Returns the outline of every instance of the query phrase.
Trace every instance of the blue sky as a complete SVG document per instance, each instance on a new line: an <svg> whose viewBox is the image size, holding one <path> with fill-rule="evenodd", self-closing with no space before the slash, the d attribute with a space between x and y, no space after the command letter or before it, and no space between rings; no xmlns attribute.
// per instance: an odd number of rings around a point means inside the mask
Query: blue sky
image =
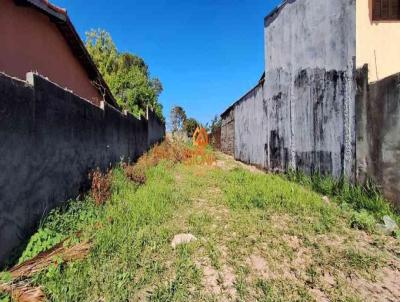
<svg viewBox="0 0 400 302"><path fill-rule="evenodd" d="M257 83L263 71L264 65L263 19L273 8L279 4L281 0L113 0L87 0L83 1L61 0L53 0L53 3L65 8L82 38L87 30L94 28L101 28L110 32L119 51L131 52L144 58L150 69L152 75L160 78L165 88L160 100L164 107L164 113L168 120L170 108L174 105L184 106L188 116L193 117L204 123L208 122L215 114L219 114Z"/></svg>

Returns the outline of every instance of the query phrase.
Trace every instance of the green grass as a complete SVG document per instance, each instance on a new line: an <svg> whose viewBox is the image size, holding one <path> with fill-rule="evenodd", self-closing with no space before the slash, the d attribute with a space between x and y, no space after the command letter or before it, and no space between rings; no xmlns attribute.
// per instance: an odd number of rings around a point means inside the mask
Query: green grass
<svg viewBox="0 0 400 302"><path fill-rule="evenodd" d="M82 201L73 201L66 207L53 211L32 238L20 261L30 258L67 238L92 241L93 247L87 259L69 264L59 263L34 277L32 283L43 286L50 301L136 301L141 299L151 301L218 301L223 299L243 301L318 301L311 290L318 288L332 301L363 301L348 282L348 277L355 274L367 282L373 282L377 271L385 267L396 257L391 249L386 248L387 239L375 231L375 224L383 213L399 219L387 203L377 192L328 179L298 175L281 176L270 174L252 173L241 168L227 170L205 166L189 166L164 162L146 172L146 183L140 186L128 180L121 168L114 169L112 176L112 197L104 206L96 206L89 197ZM198 238L196 242L173 249L170 245L172 238L179 233L191 233ZM257 272L249 260L252 254L264 259L267 267ZM334 285L326 284L324 277L325 272L333 273ZM221 289L221 293L215 293L208 288L210 282ZM206 276L205 268L217 272L216 276ZM327 204L322 197L327 194L335 201ZM362 236L369 236L371 244L363 242ZM8 297L0 296L0 300Z"/></svg>
<svg viewBox="0 0 400 302"><path fill-rule="evenodd" d="M160 226L171 217L175 207L180 200L179 193L174 190L173 178L163 164L149 170L147 174L148 180L146 186L138 187L127 180L121 169L116 169L113 174L113 193L110 201L104 207L97 207L89 200L74 203L64 212L54 211L44 223L38 234L42 234L48 230L52 232L60 226L58 234L53 238L72 236L78 229L83 231L82 237L93 241L93 248L89 257L83 261L67 265L62 264L36 276L34 282L43 285L52 301L98 301L102 299L109 301L126 301L133 298L132 293L139 291L148 284L158 279L160 273L168 269L163 261L160 252L166 253L171 235L168 230ZM34 256L34 251L38 251L43 245L36 238L40 235L35 235L29 244L29 248L24 255Z"/></svg>
<svg viewBox="0 0 400 302"><path fill-rule="evenodd" d="M307 228L312 227L316 233L326 232L331 230L337 223L337 219L341 214L337 207L326 205L319 194L312 191L298 184L286 180L278 176L270 174L256 174L240 169L235 169L228 174L219 172L219 178L229 206L234 209L260 209L266 212L281 213L296 215L305 225L308 224ZM312 225L309 224L311 218Z"/></svg>
<svg viewBox="0 0 400 302"><path fill-rule="evenodd" d="M311 176L307 176L301 172L290 172L286 174L287 179L294 181L311 188L316 192L325 195L336 197L341 203L346 204L359 211L365 210L379 217L386 215L397 215L388 201L384 199L378 188L369 180L363 185L355 185L343 178L337 179L327 176L322 176L318 174L315 174Z"/></svg>
<svg viewBox="0 0 400 302"><path fill-rule="evenodd" d="M381 222L383 217L387 215L394 219L400 225L400 217L398 211L392 207L390 203L383 196L377 187L369 180L363 185L355 185L347 181L343 178L339 179L335 179L331 177L315 174L311 176L307 176L301 172L288 172L284 178L300 184L311 189L316 192L330 197L346 211L351 213L352 219L351 223L355 227L370 232L374 231L376 224Z"/></svg>

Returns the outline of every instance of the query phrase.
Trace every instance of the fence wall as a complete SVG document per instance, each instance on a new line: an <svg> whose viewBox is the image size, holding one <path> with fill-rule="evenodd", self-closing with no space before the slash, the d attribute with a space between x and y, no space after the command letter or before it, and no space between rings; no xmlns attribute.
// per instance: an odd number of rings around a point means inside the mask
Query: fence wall
<svg viewBox="0 0 400 302"><path fill-rule="evenodd" d="M400 73L391 76L374 83L368 84L368 67L366 66L361 70L358 71L357 80L358 85L356 101L357 123L357 176L359 181L363 182L368 178L372 179L375 183L379 185L387 198L393 201L398 208L400 208Z"/></svg>
<svg viewBox="0 0 400 302"><path fill-rule="evenodd" d="M165 136L165 124L161 121L157 117L154 111L147 109L148 130L148 146L151 146L160 142Z"/></svg>
<svg viewBox="0 0 400 302"><path fill-rule="evenodd" d="M234 149L235 139L235 129L234 112L233 108L227 112L222 116L221 135L221 150L225 153L233 156L235 151Z"/></svg>
<svg viewBox="0 0 400 302"><path fill-rule="evenodd" d="M266 67L264 84L260 83L222 115L223 125L228 125L232 119L234 123L234 131L222 131L222 142L234 140L234 156L244 162L257 165L267 169L282 171L291 168L309 173L318 171L322 173L336 176L345 175L353 180L355 174L354 170L355 138L354 132L355 122L354 104L355 92L354 60L355 56L355 1L341 0L292 0L285 3L265 19L265 55Z"/></svg>
<svg viewBox="0 0 400 302"><path fill-rule="evenodd" d="M263 83L260 83L254 88L238 102L234 109L235 131L236 136L234 144L235 148L235 158L247 163L262 167L266 167L267 163L267 154L265 149L267 145L266 139L267 125L267 120L265 114L263 99Z"/></svg>
<svg viewBox="0 0 400 302"><path fill-rule="evenodd" d="M221 127L217 127L217 128L212 130L212 131L209 135L209 143L217 150L221 150Z"/></svg>
<svg viewBox="0 0 400 302"><path fill-rule="evenodd" d="M129 114L126 115L106 104L101 109L35 74L28 73L26 83L0 73L0 237L0 265L5 264L5 260L15 253L32 233L40 220L53 208L72 198L76 197L87 187L88 172L98 167L104 169L119 162L122 158L134 160L146 151L151 143L162 139L164 135L164 128L154 115L150 115L150 120L136 118Z"/></svg>

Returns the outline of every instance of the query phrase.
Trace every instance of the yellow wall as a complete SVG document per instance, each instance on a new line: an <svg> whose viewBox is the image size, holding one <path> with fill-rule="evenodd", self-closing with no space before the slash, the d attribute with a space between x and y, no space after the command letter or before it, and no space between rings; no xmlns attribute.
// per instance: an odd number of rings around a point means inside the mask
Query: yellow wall
<svg viewBox="0 0 400 302"><path fill-rule="evenodd" d="M372 82L382 79L390 75L400 72L400 21L372 21L372 0L357 0L357 21L356 62L357 68L361 67L365 64L369 64L369 81Z"/></svg>

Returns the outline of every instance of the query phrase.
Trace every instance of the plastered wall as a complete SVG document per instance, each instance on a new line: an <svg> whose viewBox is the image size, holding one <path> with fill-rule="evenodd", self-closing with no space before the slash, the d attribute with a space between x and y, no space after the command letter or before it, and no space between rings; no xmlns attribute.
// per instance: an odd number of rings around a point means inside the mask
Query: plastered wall
<svg viewBox="0 0 400 302"><path fill-rule="evenodd" d="M335 176L345 175L349 178L354 178L355 126L355 114L354 110L355 88L354 66L356 50L355 28L356 24L356 0L291 0L265 19L265 45L266 77L264 86L263 111L259 111L257 115L263 115L262 119L268 125L256 128L252 135L263 138L266 145L264 149L267 158L266 167L275 170L298 169L308 172L317 172L333 174ZM263 131L263 135L256 132ZM261 156L257 161L262 161Z"/></svg>
<svg viewBox="0 0 400 302"><path fill-rule="evenodd" d="M368 83L368 67L364 65L364 68L358 71L357 81L358 85L356 102L357 122L357 175L358 181L362 183L367 179L372 179L374 183L378 185L386 197L390 200L400 209L400 73L396 74L374 83Z"/></svg>
<svg viewBox="0 0 400 302"><path fill-rule="evenodd" d="M27 81L22 81L0 74L0 231L0 266L6 263L7 259L18 251L19 247L28 239L41 219L53 208L77 196L88 187L88 172L97 168L105 169L125 159L135 160L149 148L149 144L163 139L165 131L162 123L151 113L149 121L144 118L138 119L129 114L124 114L105 103L103 108L98 107L35 74L29 73Z"/></svg>
<svg viewBox="0 0 400 302"><path fill-rule="evenodd" d="M74 55L58 28L48 17L31 7L17 6L13 0L0 0L0 71L23 80L27 72L37 72L45 76L62 87L67 88L76 94L92 102L99 106L103 98L97 89L92 85L85 69Z"/></svg>

